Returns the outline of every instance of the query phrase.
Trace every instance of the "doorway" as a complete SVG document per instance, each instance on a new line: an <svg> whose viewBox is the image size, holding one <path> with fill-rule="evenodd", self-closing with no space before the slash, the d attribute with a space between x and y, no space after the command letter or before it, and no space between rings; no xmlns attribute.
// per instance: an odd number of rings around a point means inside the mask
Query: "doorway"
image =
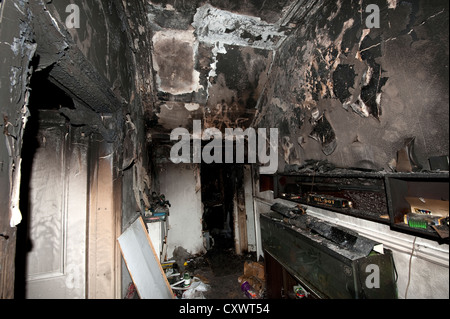
<svg viewBox="0 0 450 319"><path fill-rule="evenodd" d="M236 254L240 255L248 252L247 215L244 179L244 166L233 164L203 164L201 167L202 199L203 207L203 232L206 243L205 247L207 250L214 247L216 250L225 249L233 249ZM208 237L212 238L209 242Z"/></svg>
<svg viewBox="0 0 450 319"><path fill-rule="evenodd" d="M213 248L223 250L234 248L234 218L233 218L235 187L235 171L232 165L208 164L202 163L201 168L202 202L203 204L203 225L202 225L205 241L205 247L208 251Z"/></svg>
<svg viewBox="0 0 450 319"><path fill-rule="evenodd" d="M23 218L17 228L15 298L85 298L86 264L85 259L86 231L87 169L86 161L88 140L81 129L70 126L67 121L59 112L60 107L73 108L73 100L58 87L48 80L48 71L34 72L30 83L31 93L28 107L31 114L28 121L23 140L22 155L22 176L20 194L20 208Z"/></svg>
<svg viewBox="0 0 450 319"><path fill-rule="evenodd" d="M200 170L202 188L203 222L203 234L207 251L202 260L206 266L195 270L202 278L206 278L212 289L206 294L206 298L242 298L242 292L238 280L243 274L245 261L256 261L256 255L252 249L251 238L254 238L254 228L252 223L253 215L253 207L251 199L252 191L250 168L248 165L230 164L202 164ZM205 237L212 237L209 243Z"/></svg>

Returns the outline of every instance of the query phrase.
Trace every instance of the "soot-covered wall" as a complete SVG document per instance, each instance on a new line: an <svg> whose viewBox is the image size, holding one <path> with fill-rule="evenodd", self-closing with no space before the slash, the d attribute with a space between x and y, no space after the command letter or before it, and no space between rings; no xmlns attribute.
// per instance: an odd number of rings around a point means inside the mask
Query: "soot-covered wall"
<svg viewBox="0 0 450 319"><path fill-rule="evenodd" d="M155 82L158 96L155 112L155 125L159 131L169 131L179 126L192 129L192 119L202 119L204 127L226 128L249 127L253 119L255 108L267 79L275 48L284 36L274 23L280 19L284 8L294 1L290 0L263 3L255 1L193 1L185 2L167 0L163 1L149 1L147 7L153 38L153 62Z"/></svg>
<svg viewBox="0 0 450 319"><path fill-rule="evenodd" d="M0 1L0 59L0 110L2 118L1 125L3 136L0 140L0 256L0 298L14 298L14 277L17 227L24 227L18 201L29 195L18 192L21 182L22 139L28 121L36 121L36 109L29 103L31 92L30 81L37 72L43 72L74 100L74 108L64 107L58 110L67 118L67 123L85 129L86 133L100 133L113 150L109 157L114 159L112 167L117 185L122 181L123 193L123 220L124 224L134 217L148 199L152 181L147 152L146 127L145 115L153 112L154 94L150 53L151 34L148 30L144 4L140 2L113 0L104 1L88 0L76 1L80 16L78 27L69 27L66 20L70 15L69 2L34 0ZM50 90L44 93L51 100L55 93Z"/></svg>
<svg viewBox="0 0 450 319"><path fill-rule="evenodd" d="M149 202L149 190L152 186L151 173L147 151L148 147L146 137L146 115L152 113L154 102L154 89L151 66L152 59L149 53L151 44L151 32L148 32L148 22L144 4L118 1L114 0L104 1L84 0L77 3L79 10L79 27L67 28L63 31L69 42L78 49L93 68L85 73L94 72L104 80L105 87L112 93L117 105L110 116L113 120L108 127L111 133L105 138L114 145L117 170L123 179L123 224L134 218L137 212L144 210L144 205ZM47 9L55 20L59 22L60 29L66 24L67 15L67 3L53 2L45 5ZM72 111L66 109L63 113L69 118L72 124L89 125L86 121L93 116L79 110ZM101 105L102 100L93 101L93 105ZM83 83L87 90L92 83Z"/></svg>
<svg viewBox="0 0 450 319"><path fill-rule="evenodd" d="M262 101L259 105L254 124L260 127L277 127L280 131L280 158L284 158L278 170L284 169L282 164L303 165L309 160L326 160L339 167L353 167L378 170L383 169L395 169L396 152L404 146L405 139L414 137L415 154L420 165L425 169L429 169L428 158L432 156L448 155L449 116L448 37L448 1L405 1L348 1L341 0L334 2L325 2L312 8L308 13L295 21L297 25L295 32L284 43L278 51ZM368 28L366 22L370 14L364 11L369 4L377 4L380 9L380 28Z"/></svg>

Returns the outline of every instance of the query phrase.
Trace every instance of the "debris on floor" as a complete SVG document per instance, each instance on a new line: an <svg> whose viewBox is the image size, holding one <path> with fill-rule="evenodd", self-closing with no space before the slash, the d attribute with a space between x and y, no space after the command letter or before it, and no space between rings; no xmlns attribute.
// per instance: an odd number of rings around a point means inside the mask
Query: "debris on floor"
<svg viewBox="0 0 450 319"><path fill-rule="evenodd" d="M208 291L210 289L209 285L204 283L200 278L196 277L194 277L191 282L190 282L187 290L183 292L182 299L205 299L205 297L203 293Z"/></svg>
<svg viewBox="0 0 450 319"><path fill-rule="evenodd" d="M233 249L212 249L203 255L195 256L188 256L184 250L180 248L174 255L174 260L162 263L162 266L175 295L179 299L246 299L252 297L251 293L254 292L253 296L259 298L264 296L265 288L264 267L262 263L256 262L256 255L253 253L242 255L236 255ZM248 282L249 289L242 289L244 282Z"/></svg>
<svg viewBox="0 0 450 319"><path fill-rule="evenodd" d="M252 262L246 261L244 264L244 274L238 278L238 282L241 284L241 288L249 299L260 299L264 296L265 290L265 278L264 265L259 262ZM253 292L254 290L255 294Z"/></svg>
<svg viewBox="0 0 450 319"><path fill-rule="evenodd" d="M124 298L125 299L139 299L139 294L138 296L137 290L133 282L131 282L128 287L127 290L126 294Z"/></svg>
<svg viewBox="0 0 450 319"><path fill-rule="evenodd" d="M176 247L173 253L173 257L178 267L178 270L182 273L184 273L185 268L185 264L187 260L188 260L190 256L186 249L185 249L182 247Z"/></svg>

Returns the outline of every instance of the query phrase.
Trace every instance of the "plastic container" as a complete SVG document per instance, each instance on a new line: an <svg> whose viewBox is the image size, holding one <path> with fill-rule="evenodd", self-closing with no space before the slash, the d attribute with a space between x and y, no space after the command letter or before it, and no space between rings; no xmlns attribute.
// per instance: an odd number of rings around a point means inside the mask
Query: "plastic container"
<svg viewBox="0 0 450 319"><path fill-rule="evenodd" d="M259 299L259 295L258 294L250 284L246 281L241 285L241 289L244 293L249 299Z"/></svg>
<svg viewBox="0 0 450 319"><path fill-rule="evenodd" d="M427 226L440 225L444 224L444 222L445 218L438 216L434 216L425 214L421 214L409 213L405 215L404 216L404 223L408 225L409 227L416 228L427 229Z"/></svg>
<svg viewBox="0 0 450 319"><path fill-rule="evenodd" d="M294 286L293 288L297 299L302 299L306 297L306 293L302 287L300 286Z"/></svg>
<svg viewBox="0 0 450 319"><path fill-rule="evenodd" d="M191 278L189 274L189 273L186 272L184 275L183 280L184 278L184 287L189 287L191 284Z"/></svg>

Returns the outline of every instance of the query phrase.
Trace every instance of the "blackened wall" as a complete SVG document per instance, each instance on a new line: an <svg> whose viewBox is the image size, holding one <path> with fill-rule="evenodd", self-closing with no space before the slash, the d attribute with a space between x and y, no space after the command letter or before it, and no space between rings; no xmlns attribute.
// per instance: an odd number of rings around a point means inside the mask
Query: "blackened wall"
<svg viewBox="0 0 450 319"><path fill-rule="evenodd" d="M151 181L149 169L148 146L146 135L146 114L152 113L154 98L153 76L151 68L152 62L150 53L151 39L151 34L148 30L148 21L144 4L137 2L125 2L114 0L105 1L86 0L77 2L80 14L78 27L68 28L67 22L70 12L67 12L67 3L59 2L46 3L46 8L58 23L70 46L68 50L79 51L91 67L87 72L94 73L102 79L119 107L113 110L111 115L97 111L100 115L110 117L110 122L104 125L110 129L109 140L114 146L114 160L115 170L119 177L124 177L123 190L123 226L136 216L136 212L143 210L143 204L147 203ZM93 115L77 109L76 112L65 112L72 124L90 125L89 120ZM83 83L87 92L92 83ZM90 107L95 108L95 102Z"/></svg>
<svg viewBox="0 0 450 319"><path fill-rule="evenodd" d="M447 1L422 1L418 0L402 1L342 1L321 1L304 16L298 18L296 30L284 43L278 51L255 124L261 127L277 127L280 131L280 156L285 164L303 164L308 160L326 160L340 167L355 167L373 169L388 169L395 165L396 153L403 145L406 138L415 137L415 154L423 168L428 169L428 158L432 156L448 155L449 115L448 39L449 17ZM380 28L368 28L366 21L370 14L364 11L369 4L377 4L380 9Z"/></svg>
<svg viewBox="0 0 450 319"><path fill-rule="evenodd" d="M103 1L87 0L75 2L80 10L80 28L70 28L65 20L71 13L66 11L68 3L57 1L40 1L13 0L0 2L0 60L0 104L2 135L0 141L0 234L5 235L0 237L0 298L14 298L14 262L16 246L16 223L11 226L11 213L18 210L11 209L12 198L19 199L13 196L13 190L20 185L20 167L22 140L26 120L36 120L30 117L28 99L30 95L30 80L37 71L46 72L77 102L74 109L60 110L67 118L69 124L86 127L88 132L100 132L113 145L114 177L120 179L125 175L123 187L125 196L132 193L123 202L124 219L128 220L141 210L151 186L147 149L145 114L152 112L154 96L150 54L151 36L148 32L146 11L142 3L116 0ZM50 98L54 92L46 92ZM18 219L17 228L22 225ZM29 194L20 194L23 198Z"/></svg>
<svg viewBox="0 0 450 319"><path fill-rule="evenodd" d="M2 133L0 139L0 234L4 234L0 238L0 299L14 297L14 265L16 228L10 226L11 216L12 211L18 212L11 207L18 207L18 202L13 203L12 189L18 190L20 183L20 164L22 136L25 128L23 119L28 116L26 105L28 97L26 93L30 72L30 62L37 47L31 40L32 36L31 19L24 1L1 1L0 6L0 57L1 61L0 68L0 110L1 118L0 125Z"/></svg>

